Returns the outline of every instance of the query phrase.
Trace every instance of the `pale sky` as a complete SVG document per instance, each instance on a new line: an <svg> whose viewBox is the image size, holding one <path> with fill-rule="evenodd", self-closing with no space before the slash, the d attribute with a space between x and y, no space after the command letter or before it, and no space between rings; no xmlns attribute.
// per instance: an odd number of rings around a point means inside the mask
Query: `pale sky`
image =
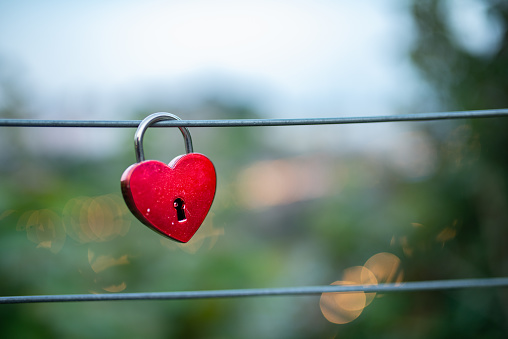
<svg viewBox="0 0 508 339"><path fill-rule="evenodd" d="M399 113L420 112L426 108L411 106L422 88L406 56L412 36L411 22L404 7L405 1L389 0L328 0L164 1L160 0L128 1L110 0L74 1L52 0L44 1L26 0L12 1L0 0L0 62L19 71L20 84L25 84L32 99L31 106L37 117L45 119L117 119L132 118L132 107L159 97L169 98L185 112L185 104L196 102L209 95L251 103L266 118L286 118L381 115ZM403 125L384 124L340 127L325 133L315 133L311 139L300 137L309 131L303 128L289 128L266 139L298 149L321 149L338 144L393 148L394 142L383 136L384 144L371 136L390 135ZM495 44L495 37L485 15L477 16L487 10L475 0L457 0L449 3L454 7L452 21L455 30L461 34L461 43L468 49L481 51ZM62 144L59 137L54 140L42 130L34 146L50 148L74 151L69 143ZM113 131L95 142L98 150L115 149ZM71 141L78 147L88 147L89 137L76 130Z"/></svg>
<svg viewBox="0 0 508 339"><path fill-rule="evenodd" d="M396 10L396 1L328 1L324 0L306 1L224 1L86 1L76 2L56 0L41 2L27 0L0 4L0 56L14 61L25 70L24 75L42 97L56 97L63 95L93 94L107 96L128 92L135 97L149 87L163 86L178 91L208 91L218 83L231 91L231 96L254 96L267 115L281 117L322 116L387 114L397 99L408 95L407 84L412 78L404 57L411 29L405 16Z"/></svg>

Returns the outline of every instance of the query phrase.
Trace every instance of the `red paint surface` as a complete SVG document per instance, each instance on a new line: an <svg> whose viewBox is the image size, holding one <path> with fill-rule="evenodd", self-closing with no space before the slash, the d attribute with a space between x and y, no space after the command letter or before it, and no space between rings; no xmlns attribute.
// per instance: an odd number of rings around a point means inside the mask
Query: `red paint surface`
<svg viewBox="0 0 508 339"><path fill-rule="evenodd" d="M180 242L188 242L197 231L204 220L212 204L216 188L216 173L212 162L204 155L197 153L189 153L173 159L169 165L153 160L144 161L135 164L126 169L121 178L121 185L124 198L130 210L140 221L161 234ZM174 206L174 201L178 198L183 199L185 206L185 220L179 221L177 215L177 211Z"/></svg>

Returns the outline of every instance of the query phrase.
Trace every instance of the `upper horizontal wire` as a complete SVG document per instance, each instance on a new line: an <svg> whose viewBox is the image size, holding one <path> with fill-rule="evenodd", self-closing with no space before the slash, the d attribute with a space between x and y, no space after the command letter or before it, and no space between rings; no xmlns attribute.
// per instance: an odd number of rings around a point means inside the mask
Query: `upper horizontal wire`
<svg viewBox="0 0 508 339"><path fill-rule="evenodd" d="M461 119L484 118L508 117L508 109L492 109L490 110L458 111L431 113L423 113L381 116L347 117L321 118L287 119L236 119L230 120L226 119L214 120L183 120L163 121L155 123L153 126L164 127L231 127L254 126L284 126L307 125L348 124L395 122L423 121ZM142 120L51 120L29 119L0 119L0 127L78 127L82 128L86 127L99 128L137 128Z"/></svg>
<svg viewBox="0 0 508 339"><path fill-rule="evenodd" d="M508 277L494 278L470 279L392 283L372 285L337 285L315 286L274 288L196 291L166 292L132 293L100 294L43 295L29 296L14 296L0 297L0 304L31 303L56 302L99 301L142 300L170 300L249 297L274 296L291 296L316 295L324 293L353 292L379 293L402 292L413 292L429 290L445 290L456 289L508 287Z"/></svg>

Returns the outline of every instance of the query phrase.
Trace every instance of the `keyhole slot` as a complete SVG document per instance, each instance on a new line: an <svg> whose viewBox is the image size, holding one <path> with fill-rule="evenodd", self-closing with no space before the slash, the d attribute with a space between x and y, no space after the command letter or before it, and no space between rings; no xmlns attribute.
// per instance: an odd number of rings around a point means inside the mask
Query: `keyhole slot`
<svg viewBox="0 0 508 339"><path fill-rule="evenodd" d="M184 201L180 198L177 198L174 202L174 208L176 209L177 213L177 218L179 222L181 222L186 221L185 210L185 205Z"/></svg>

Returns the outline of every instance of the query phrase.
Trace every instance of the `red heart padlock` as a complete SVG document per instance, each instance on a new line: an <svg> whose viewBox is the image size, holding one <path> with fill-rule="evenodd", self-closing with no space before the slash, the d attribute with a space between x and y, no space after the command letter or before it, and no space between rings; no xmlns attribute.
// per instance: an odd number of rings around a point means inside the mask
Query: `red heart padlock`
<svg viewBox="0 0 508 339"><path fill-rule="evenodd" d="M188 242L197 231L204 220L213 202L216 188L216 173L212 162L204 155L192 151L192 141L188 129L184 127L179 127L185 139L187 154L178 156L167 165L159 161L153 160L144 160L142 140L146 128L157 121L171 119L180 120L176 115L162 112L152 114L143 120L135 134L135 146L137 162L126 169L122 176L121 181L122 192L127 205L133 214L142 222L154 230L163 235L180 242Z"/></svg>

